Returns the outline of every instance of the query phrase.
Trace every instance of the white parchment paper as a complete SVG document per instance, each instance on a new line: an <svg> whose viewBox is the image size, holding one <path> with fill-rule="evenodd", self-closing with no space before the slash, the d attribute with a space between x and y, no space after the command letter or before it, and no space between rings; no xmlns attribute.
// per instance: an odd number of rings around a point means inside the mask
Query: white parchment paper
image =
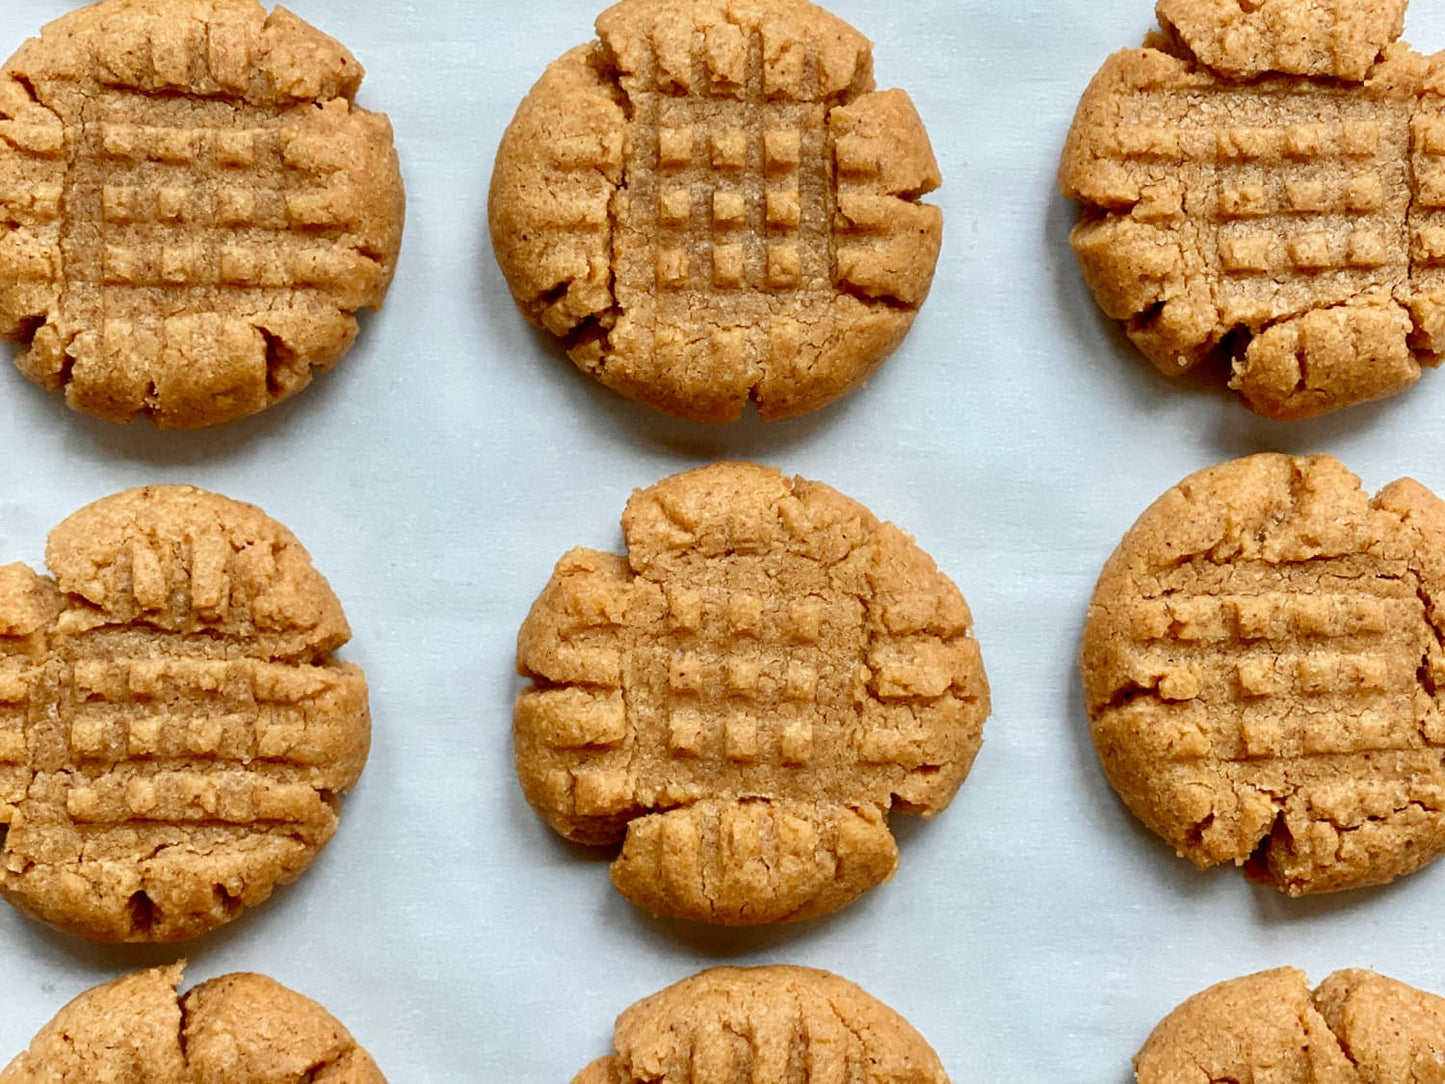
<svg viewBox="0 0 1445 1084"><path fill-rule="evenodd" d="M190 982L234 970L262 970L320 1000L355 1032L394 1082L562 1082L608 1047L612 1017L633 1000L712 963L794 962L837 970L904 1012L937 1048L955 1081L1124 1083L1132 1055L1157 1020L1187 994L1225 977L1290 962L1318 977L1339 966L1368 966L1445 993L1445 936L1435 926L1445 892L1445 862L1389 888L1290 902L1225 870L1199 874L1137 825L1107 789L1090 746L1073 664L1084 610L1100 565L1140 510L1184 474L1228 457L1266 449L1336 453L1374 489L1406 473L1445 493L1445 375L1429 373L1410 394L1311 423L1282 426L1251 417L1224 392L1160 378L1094 310L1066 245L1074 210L1054 193L1056 160L1081 89L1109 52L1137 43L1153 21L1150 0L833 0L832 7L874 39L880 86L905 85L930 128L943 170L947 238L933 294L905 345L861 393L799 422L714 429L661 418L591 383L519 318L492 259L483 210L493 153L514 108L550 59L591 36L594 0L293 0L298 14L344 39L369 70L361 101L393 117L410 200L405 247L390 301L343 364L294 401L252 420L189 436L90 421L0 366L0 560L40 563L47 529L81 505L127 485L186 481L260 504L297 533L341 596L356 634L344 655L367 669L375 721L374 753L332 845L303 879L225 930L180 948L102 948L54 933L0 905L0 1063L76 992L127 970L187 955ZM973 607L996 702L984 750L954 806L930 824L895 817L903 855L898 877L835 918L744 933L650 920L613 892L604 859L562 843L529 811L513 779L509 733L514 633L557 558L572 545L620 546L618 518L631 488L719 457L749 457L830 483L911 531L962 588ZM0 55L71 6L63 0L0 0ZM1445 2L1415 0L1406 35L1423 50L1445 48Z"/></svg>

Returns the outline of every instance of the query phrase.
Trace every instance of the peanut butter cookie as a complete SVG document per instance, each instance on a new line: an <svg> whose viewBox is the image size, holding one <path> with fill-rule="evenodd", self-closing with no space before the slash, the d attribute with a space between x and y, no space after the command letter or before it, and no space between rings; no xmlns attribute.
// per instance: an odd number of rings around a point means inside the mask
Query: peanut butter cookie
<svg viewBox="0 0 1445 1084"><path fill-rule="evenodd" d="M17 364L37 384L60 391L78 411L121 423L143 415L166 429L208 426L255 413L291 395L347 353L358 331L355 310L380 306L394 271L404 215L402 186L388 120L354 105L363 69L342 46L280 7L268 16L256 0L104 0L58 19L21 47L0 72L0 334L23 345Z"/></svg>
<svg viewBox="0 0 1445 1084"><path fill-rule="evenodd" d="M1291 896L1382 883L1421 868L1445 850L1445 647L1445 504L1413 480L1395 481L1372 499L1336 460L1267 454L1233 461L1193 474L1158 500L1128 532L1099 578L1085 627L1081 666L1094 743L1108 777L1129 808L1180 853L1202 868L1230 861Z"/></svg>
<svg viewBox="0 0 1445 1084"><path fill-rule="evenodd" d="M1282 968L1220 983L1187 1000L1158 1025L1134 1060L1137 1084L1221 1084L1243 1080L1279 1084L1398 1084L1439 1080L1445 1067L1445 999L1367 970L1338 971L1311 993L1303 972Z"/></svg>
<svg viewBox="0 0 1445 1084"><path fill-rule="evenodd" d="M677 475L631 497L623 518L627 557L580 549L565 555L519 633L518 670L534 682L517 700L514 727L517 769L528 800L562 835L584 844L624 844L611 872L622 894L653 913L726 924L749 925L809 918L837 910L892 875L898 854L885 818L891 807L929 815L946 808L973 763L989 708L989 692L969 610L957 589L907 536L831 488L749 464L729 463Z"/></svg>
<svg viewBox="0 0 1445 1084"><path fill-rule="evenodd" d="M859 1084L949 1084L937 1054L906 1020L855 985L825 971L787 966L748 968L715 968L699 973L631 1006L617 1020L614 1041L616 1054L593 1063L574 1078L573 1084L720 1084L733 1081L855 1082Z"/></svg>
<svg viewBox="0 0 1445 1084"><path fill-rule="evenodd" d="M49 1084L60 1081L103 1081L110 1084L385 1084L384 1076L347 1030L318 1004L260 974L236 973L206 982L180 997L183 963L135 973L88 990L68 1004L0 1074L0 1084Z"/></svg>
<svg viewBox="0 0 1445 1084"><path fill-rule="evenodd" d="M1175 376L1216 357L1233 365L1230 383L1252 410L1276 420L1300 419L1401 392L1440 361L1445 344L1445 54L1424 58L1399 42L1406 0L1160 0L1161 30L1142 47L1109 58L1082 98L1064 153L1059 180L1064 193L1085 205L1071 244L1099 304L1161 371Z"/></svg>
<svg viewBox="0 0 1445 1084"><path fill-rule="evenodd" d="M351 635L336 597L291 533L256 508L188 487L156 487L119 493L76 512L51 534L46 554L53 579L19 564L0 567L0 893L31 915L75 934L103 941L174 941L198 935L231 920L306 869L337 828L340 795L357 780L368 753L370 724L362 671L330 657Z"/></svg>
<svg viewBox="0 0 1445 1084"><path fill-rule="evenodd" d="M941 181L922 121L903 91L874 92L870 44L850 26L803 0L624 0L598 17L598 42L572 50L552 65L524 101L500 145L491 189L490 222L497 258L523 313L562 339L576 365L613 389L665 412L707 422L735 421L751 399L766 420L812 411L852 390L900 344L928 293L941 243L942 213L918 201Z"/></svg>

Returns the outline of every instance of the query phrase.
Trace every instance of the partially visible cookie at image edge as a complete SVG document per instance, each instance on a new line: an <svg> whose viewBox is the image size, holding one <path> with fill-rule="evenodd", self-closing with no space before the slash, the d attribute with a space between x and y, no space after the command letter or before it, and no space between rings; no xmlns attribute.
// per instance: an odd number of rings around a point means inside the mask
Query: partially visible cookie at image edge
<svg viewBox="0 0 1445 1084"><path fill-rule="evenodd" d="M404 217L404 194L389 121L354 104L364 70L344 47L281 7L268 14L256 0L106 0L62 16L20 47L0 72L0 335L20 343L19 369L38 384L64 393L71 408L119 423L145 416L164 429L208 426L256 413L297 392L348 352L358 332L356 310L379 307L394 273Z"/></svg>
<svg viewBox="0 0 1445 1084"><path fill-rule="evenodd" d="M1163 0L1158 7L1162 28L1141 49L1125 50L1108 59L1080 101L1059 168L1061 190L1084 205L1071 245L1099 305L1162 372L1174 376L1218 360L1232 366L1230 383L1251 410L1279 421L1305 418L1402 392L1419 378L1422 366L1437 366L1445 348L1445 54L1425 58L1396 40L1403 29L1404 0L1272 0L1246 5L1224 0Z"/></svg>
<svg viewBox="0 0 1445 1084"><path fill-rule="evenodd" d="M613 389L662 411L706 422L732 422L751 400L766 420L818 409L859 385L902 341L930 287L941 243L942 213L918 200L942 183L927 135L910 98L901 90L874 91L870 44L846 23L803 0L703 0L681 5L660 0L623 0L596 20L600 41L573 50L551 65L521 105L501 144L491 185L490 225L497 258L523 313L562 340L576 365Z"/></svg>
<svg viewBox="0 0 1445 1084"><path fill-rule="evenodd" d="M1271 72L1358 82L1365 80L1387 46L1402 34L1408 0L1249 0L1159 0L1156 10L1162 27L1181 41L1202 64L1233 79L1246 80Z"/></svg>
<svg viewBox="0 0 1445 1084"><path fill-rule="evenodd" d="M1080 663L1093 740L1108 779L1130 809L1181 855L1203 868L1231 861L1290 896L1384 883L1425 866L1445 851L1445 647L1445 504L1414 480L1394 481L1372 499L1338 462L1327 456L1300 458L1266 453L1228 462L1193 474L1156 501L1128 532L1102 571L1086 619Z"/></svg>
<svg viewBox="0 0 1445 1084"><path fill-rule="evenodd" d="M1186 1000L1158 1025L1134 1060L1137 1084L1180 1084L1184 1082L1267 1080L1274 1084L1383 1084L1438 1080L1445 1065L1445 999L1367 970L1338 970L1311 992L1304 973L1289 967L1221 982Z"/></svg>
<svg viewBox="0 0 1445 1084"><path fill-rule="evenodd" d="M72 933L102 941L178 941L225 924L306 870L337 829L341 794L356 782L368 755L371 724L362 670L332 656L351 636L339 602L294 535L258 508L188 487L162 486L123 492L81 509L52 532L45 556L53 576L41 576L21 563L0 567L0 894L32 916Z"/></svg>
<svg viewBox="0 0 1445 1084"><path fill-rule="evenodd" d="M617 1020L614 1038L615 1053L591 1064L575 1077L572 1084L641 1084L662 1080L684 1084L711 1084L734 1080L823 1082L848 1081L863 1084L949 1084L935 1051L903 1017L852 983L825 971L789 966L716 968L701 972L631 1006Z"/></svg>
<svg viewBox="0 0 1445 1084"><path fill-rule="evenodd" d="M209 980L183 996L179 994L184 963L137 972L87 990L64 1007L35 1037L29 1049L0 1071L0 1084L39 1084L57 1081L99 1081L122 1084L385 1084L385 1077L347 1030L320 1005L265 976L241 972Z"/></svg>
<svg viewBox="0 0 1445 1084"><path fill-rule="evenodd" d="M518 671L533 682L515 703L514 732L517 771L528 800L553 828L574 842L623 846L611 872L619 892L654 914L735 926L815 918L845 906L892 875L898 851L886 819L891 809L930 815L945 809L966 777L981 743L990 695L970 612L957 588L904 533L831 488L751 464L722 463L674 476L632 496L623 518L627 556L577 548L563 557L518 634Z"/></svg>

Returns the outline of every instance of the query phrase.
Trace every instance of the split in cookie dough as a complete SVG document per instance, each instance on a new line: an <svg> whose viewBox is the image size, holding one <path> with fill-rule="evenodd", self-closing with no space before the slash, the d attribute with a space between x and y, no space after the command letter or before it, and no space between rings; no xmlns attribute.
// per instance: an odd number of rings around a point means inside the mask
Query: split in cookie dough
<svg viewBox="0 0 1445 1084"><path fill-rule="evenodd" d="M68 1004L37 1035L29 1048L0 1072L0 1084L50 1084L63 1081L132 1084L385 1084L385 1077L345 1028L318 1004L264 976L250 973L230 974L201 984L182 997L179 992L184 963L134 973L88 990Z"/></svg>
<svg viewBox="0 0 1445 1084"><path fill-rule="evenodd" d="M1445 1068L1445 999L1367 970L1338 970L1311 992L1304 973L1289 967L1222 982L1188 999L1159 1024L1134 1060L1137 1084L1230 1084L1247 1081L1275 1084L1419 1084L1442 1079Z"/></svg>
<svg viewBox="0 0 1445 1084"><path fill-rule="evenodd" d="M1445 504L1414 480L1396 481L1371 498L1339 463L1326 455L1304 459L1265 453L1196 472L1164 495L1141 516L1105 566L1088 612L1080 662L1093 739L1106 774L1128 807L1174 848L1202 868L1230 861L1291 896L1383 883L1423 867L1445 850L1445 646Z"/></svg>
<svg viewBox="0 0 1445 1084"><path fill-rule="evenodd" d="M255 414L297 392L348 352L358 332L357 309L380 307L394 272L404 219L404 194L388 119L353 104L364 70L341 45L279 6L269 17L256 0L105 0L59 18L19 49L0 72L0 335L22 345L16 365L38 385L62 392L75 410L120 423L143 415L162 428L196 428Z"/></svg>
<svg viewBox="0 0 1445 1084"><path fill-rule="evenodd" d="M1079 104L1059 173L1062 190L1084 206L1071 240L1081 268L1100 305L1163 373L1176 376L1216 358L1233 366L1230 383L1251 410L1277 420L1301 419L1398 393L1418 380L1422 366L1438 366L1445 348L1445 53L1425 58L1396 40L1403 30L1404 0L1160 0L1161 29L1140 49L1120 52L1106 62Z"/></svg>
<svg viewBox="0 0 1445 1084"><path fill-rule="evenodd" d="M937 1054L906 1020L852 983L825 971L789 966L753 968L716 968L701 972L629 1007L617 1020L614 1038L615 1054L592 1063L573 1079L573 1084L721 1084L736 1081L850 1082L854 1084L949 1084Z"/></svg>
<svg viewBox="0 0 1445 1084"><path fill-rule="evenodd" d="M803 0L624 0L598 17L599 41L573 50L551 65L520 107L497 152L489 216L496 255L521 311L564 341L575 364L609 387L664 412L706 422L733 422L752 400L765 420L816 410L854 389L900 344L929 291L943 235L941 211L918 201L942 183L925 128L903 90L874 91L870 43L847 24Z"/></svg>
<svg viewBox="0 0 1445 1084"><path fill-rule="evenodd" d="M51 577L19 564L0 567L0 894L35 918L99 941L176 941L200 935L231 920L304 872L337 829L341 794L357 781L368 754L371 724L362 670L331 657L351 636L339 602L294 535L257 508L189 487L165 486L122 492L76 512L51 533L46 555Z"/></svg>
<svg viewBox="0 0 1445 1084"><path fill-rule="evenodd" d="M752 925L817 917L843 907L893 874L898 852L886 818L891 808L930 816L946 807L971 768L989 709L989 690L969 610L957 588L903 532L827 486L750 464L724 463L675 476L634 494L623 517L627 556L577 549L563 557L519 633L518 670L533 683L518 697L514 719L516 767L528 800L555 829L575 842L623 846L611 872L619 892L654 914L732 925Z"/></svg>

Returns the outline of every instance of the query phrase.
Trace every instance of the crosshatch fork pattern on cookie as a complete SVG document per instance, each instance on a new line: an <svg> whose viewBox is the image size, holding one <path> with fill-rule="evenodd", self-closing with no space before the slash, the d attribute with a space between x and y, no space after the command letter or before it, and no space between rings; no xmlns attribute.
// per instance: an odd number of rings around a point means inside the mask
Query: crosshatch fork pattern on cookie
<svg viewBox="0 0 1445 1084"><path fill-rule="evenodd" d="M520 108L500 147L491 192L491 227L497 254L518 303L531 318L565 340L573 361L608 386L670 413L713 423L735 420L751 400L766 419L812 411L856 387L901 342L929 290L941 240L942 213L919 200L941 182L919 114L903 91L874 92L870 47L861 34L816 8L791 0L757 4L710 0L678 9L649 0L627 0L598 17L599 43L571 51L550 67Z"/></svg>
<svg viewBox="0 0 1445 1084"><path fill-rule="evenodd" d="M647 54L649 67L625 77L633 110L625 192L619 197L625 229L657 240L653 249L656 321L679 328L706 326L712 318L710 302L720 306L713 348L725 351L738 335L738 307L751 294L757 322L772 327L781 345L799 338L808 294L828 297L850 287L862 254L887 237L889 224L884 217L847 216L840 209L855 206L879 183L879 158L846 133L835 141L828 129L828 114L836 103L816 51L801 49L785 69L765 63L762 34L718 31L684 58ZM624 258L621 284L633 284L629 261ZM781 304L769 298L800 295Z"/></svg>
<svg viewBox="0 0 1445 1084"><path fill-rule="evenodd" d="M340 793L355 783L366 757L370 722L361 670L329 657L350 635L337 603L293 540L251 508L197 491L164 488L117 496L80 512L51 536L52 580L18 564L0 568L0 890L37 918L99 940L176 940L196 935L230 920L302 872L337 829ZM137 509L134 531L117 532L126 502Z"/></svg>
<svg viewBox="0 0 1445 1084"><path fill-rule="evenodd" d="M1081 661L1094 742L1109 778L1131 809L1180 852L1202 867L1232 861L1291 895L1384 883L1432 861L1445 844L1445 721L1440 696L1445 674L1438 602L1445 505L1415 482L1396 482L1370 500L1336 461L1268 455L1234 461L1193 475L1144 514L1106 566L1088 613Z"/></svg>
<svg viewBox="0 0 1445 1084"><path fill-rule="evenodd" d="M897 853L884 816L892 808L931 814L945 807L969 770L988 710L987 684L967 608L957 590L903 534L822 485L788 482L763 468L728 463L668 480L633 498L626 517L630 559L579 549L564 557L524 626L519 641L519 669L535 683L518 698L515 719L518 770L530 801L561 832L584 843L626 842L613 874L624 894L655 911L711 921L750 923L807 917L839 908L892 873ZM698 521L712 503L739 494L715 527ZM716 531L732 540L720 553Z"/></svg>
<svg viewBox="0 0 1445 1084"><path fill-rule="evenodd" d="M269 15L252 0L190 1L176 5L106 1L54 22L8 60L0 85L0 331L26 348L16 362L33 381L65 393L73 408L118 422L145 415L166 428L211 425L254 413L298 391L344 354L357 334L356 309L379 306L390 280L400 241L404 199L388 121L352 104L362 69L339 44L280 9Z"/></svg>
<svg viewBox="0 0 1445 1084"><path fill-rule="evenodd" d="M1272 16L1239 15L1254 31L1215 41L1191 20L1189 32L1168 27L1142 47L1109 58L1084 93L1064 150L1060 180L1064 192L1085 205L1071 241L1085 277L1101 306L1160 370L1173 376L1215 359L1232 365L1230 384L1253 410L1280 421L1304 418L1401 392L1445 355L1445 105L1442 56L1425 57L1388 38L1399 33L1398 20L1381 19L1376 49L1352 40L1346 50L1310 15L1303 23L1318 41L1273 40L1290 12L1281 4ZM1271 71L1248 80L1211 70L1189 51L1217 47L1246 66L1267 57L1303 65L1371 59L1362 77L1308 78ZM1263 53L1244 56L1253 40Z"/></svg>
<svg viewBox="0 0 1445 1084"><path fill-rule="evenodd" d="M373 259L334 244L360 210L362 193L335 176L345 163L324 137L280 124L258 108L220 101L208 109L216 126L196 126L191 102L172 127L155 123L169 110L139 96L110 92L101 99L100 115L117 118L86 127L80 157L94 162L96 180L78 182L67 197L79 216L70 236L70 263L82 277L99 271L98 282L110 287L225 288L259 292L313 288L341 290L358 275L374 279L380 274Z"/></svg>
<svg viewBox="0 0 1445 1084"><path fill-rule="evenodd" d="M382 286L384 273L374 255L339 243L361 212L362 191L338 174L346 161L329 137L278 124L273 112L234 102L178 102L109 89L91 107L98 118L81 129L73 162L66 162L61 123L10 142L11 149L43 158L57 179L35 186L23 181L0 187L0 199L15 222L0 248L4 274L20 283L66 282L65 318L93 334L100 357L138 351L159 356L205 334L239 349L255 335L246 319L225 310L260 312L286 294L289 305L305 305L307 295L335 295L356 306ZM234 296L218 309L211 298L217 290ZM212 124L196 125L197 108L203 109Z"/></svg>
<svg viewBox="0 0 1445 1084"><path fill-rule="evenodd" d="M1295 305L1305 306L1323 290L1337 291L1342 298L1406 280L1415 270L1436 266L1444 256L1432 217L1445 203L1444 179L1435 132L1445 132L1445 118L1415 116L1401 103L1382 119L1376 102L1360 102L1355 94L1308 89L1267 95L1225 90L1145 97L1128 122L1095 131L1089 139L1116 168L1099 192L1102 203L1135 204L1134 217L1142 222L1166 224L1189 212L1210 234L1223 277L1223 320L1240 324L1258 317L1262 298L1246 279L1273 279L1276 292L1290 294ZM1179 245L1163 232L1143 273L1162 281L1178 273L1183 258ZM1421 193L1412 201L1406 181L1413 145ZM1291 111L1299 114L1299 123L1280 123ZM1181 167L1192 171L1181 178L1169 174Z"/></svg>
<svg viewBox="0 0 1445 1084"><path fill-rule="evenodd" d="M630 162L628 209L640 229L656 228L657 244L657 285L663 289L781 291L822 284L830 289L835 276L833 217L836 212L835 177L827 162L826 107L817 95L802 94L799 100L767 97L760 35L752 35L746 46L748 58L742 71L710 64L701 48L692 61L692 76L684 82L653 59L653 71L635 76L642 89L633 91L636 154ZM804 58L803 71L817 67L815 58ZM645 221L648 207L656 207L654 223Z"/></svg>

